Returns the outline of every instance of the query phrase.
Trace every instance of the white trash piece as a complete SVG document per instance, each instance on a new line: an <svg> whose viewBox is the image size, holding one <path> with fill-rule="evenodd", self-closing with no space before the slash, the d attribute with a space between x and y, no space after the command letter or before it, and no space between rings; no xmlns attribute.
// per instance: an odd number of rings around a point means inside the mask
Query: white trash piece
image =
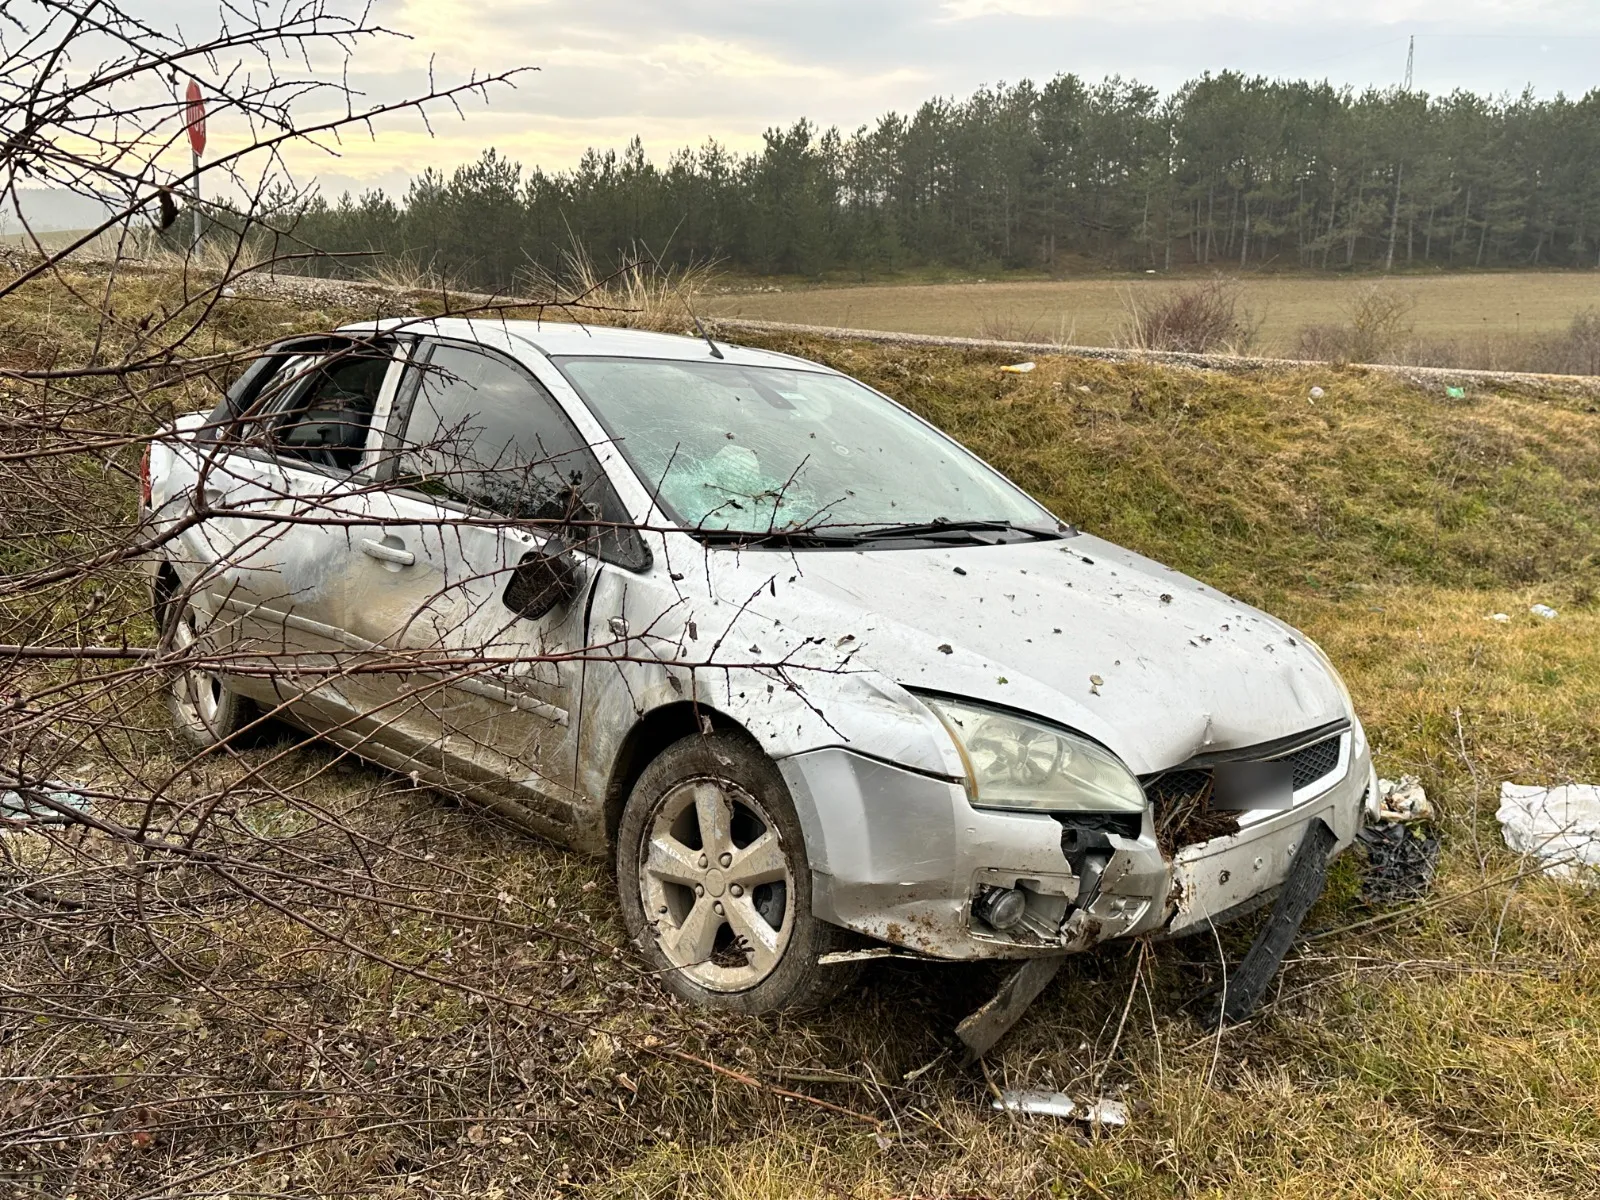
<svg viewBox="0 0 1600 1200"><path fill-rule="evenodd" d="M1019 374L1025 374L1033 371L1036 367L1036 363L1032 361L1018 363L1003 366L999 369L1004 373Z"/></svg>
<svg viewBox="0 0 1600 1200"><path fill-rule="evenodd" d="M1555 619L1558 615L1558 611L1550 606L1541 603L1532 605L1529 609L1530 614L1540 617L1547 620Z"/></svg>
<svg viewBox="0 0 1600 1200"><path fill-rule="evenodd" d="M1501 612L1497 612L1484 619L1498 623L1510 623L1511 619L1509 614Z"/></svg>
<svg viewBox="0 0 1600 1200"><path fill-rule="evenodd" d="M1128 1124L1129 1112L1127 1104L1121 1101L1106 1099L1091 1101L1080 1101L1060 1092L1029 1090L1004 1090L990 1107L998 1111L1026 1114L1052 1116L1081 1121L1097 1126L1120 1127Z"/></svg>
<svg viewBox="0 0 1600 1200"><path fill-rule="evenodd" d="M1309 395L1312 400L1321 399L1325 396L1325 390L1319 386L1313 386L1310 390Z"/></svg>
<svg viewBox="0 0 1600 1200"><path fill-rule="evenodd" d="M1379 779L1377 796L1368 804L1369 817L1376 822L1406 823L1434 819L1434 810L1417 776L1403 774L1399 780Z"/></svg>
<svg viewBox="0 0 1600 1200"><path fill-rule="evenodd" d="M1600 865L1600 786L1575 784L1549 788L1505 783L1501 786L1501 802L1496 814L1506 843L1513 851L1550 862L1548 873L1558 878L1579 879L1592 875Z"/></svg>

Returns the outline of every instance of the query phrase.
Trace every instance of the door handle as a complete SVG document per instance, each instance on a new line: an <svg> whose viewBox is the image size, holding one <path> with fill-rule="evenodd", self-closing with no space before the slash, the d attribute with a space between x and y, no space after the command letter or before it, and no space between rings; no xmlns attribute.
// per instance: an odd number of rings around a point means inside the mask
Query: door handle
<svg viewBox="0 0 1600 1200"><path fill-rule="evenodd" d="M404 566L411 566L416 562L414 553L400 546L390 545L379 541L363 538L360 542L361 550L369 556L384 562Z"/></svg>

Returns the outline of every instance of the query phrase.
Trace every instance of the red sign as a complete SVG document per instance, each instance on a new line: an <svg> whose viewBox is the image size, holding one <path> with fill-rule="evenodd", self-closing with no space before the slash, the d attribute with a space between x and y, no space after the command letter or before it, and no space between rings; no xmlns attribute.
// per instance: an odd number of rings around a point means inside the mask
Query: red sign
<svg viewBox="0 0 1600 1200"><path fill-rule="evenodd" d="M205 107L198 83L191 79L186 90L184 112L189 141L196 157L203 154L206 142Z"/></svg>

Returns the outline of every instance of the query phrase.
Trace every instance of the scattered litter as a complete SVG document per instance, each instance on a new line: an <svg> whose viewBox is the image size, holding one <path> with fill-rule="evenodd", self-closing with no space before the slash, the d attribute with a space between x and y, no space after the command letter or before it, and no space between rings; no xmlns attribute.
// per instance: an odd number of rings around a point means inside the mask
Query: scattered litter
<svg viewBox="0 0 1600 1200"><path fill-rule="evenodd" d="M1091 392L1091 388L1086 385L1078 384L1080 385L1075 385L1075 390L1081 393L1087 394Z"/></svg>
<svg viewBox="0 0 1600 1200"><path fill-rule="evenodd" d="M1510 623L1511 619L1508 613L1501 612L1497 612L1485 618L1487 620L1499 623Z"/></svg>
<svg viewBox="0 0 1600 1200"><path fill-rule="evenodd" d="M1454 386L1447 386L1445 390L1447 397L1454 399L1463 399L1466 395L1466 391L1464 387Z"/></svg>
<svg viewBox="0 0 1600 1200"><path fill-rule="evenodd" d="M1364 825L1357 836L1367 854L1367 867L1361 889L1361 899L1366 904L1379 907L1416 900L1426 894L1436 871L1440 848L1437 836L1419 834L1411 824L1396 821Z"/></svg>
<svg viewBox="0 0 1600 1200"><path fill-rule="evenodd" d="M1431 820L1434 815L1433 807L1427 797L1419 779L1413 775L1402 775L1399 780L1378 779L1378 795L1369 806L1369 815L1374 821L1387 823Z"/></svg>
<svg viewBox="0 0 1600 1200"><path fill-rule="evenodd" d="M1061 1092L1026 1090L1004 1090L992 1103L992 1108L998 1111L1034 1115L1051 1116L1082 1121L1096 1126L1125 1127L1129 1120L1128 1104L1120 1101L1105 1099L1088 1102L1080 1102Z"/></svg>
<svg viewBox="0 0 1600 1200"><path fill-rule="evenodd" d="M235 288L231 286L223 286L220 291L221 296L225 298L233 298L237 296L237 292Z"/></svg>
<svg viewBox="0 0 1600 1200"><path fill-rule="evenodd" d="M1025 374L1035 370L1036 364L1033 360L1020 363L1002 366L1000 369L1003 373L1020 374Z"/></svg>
<svg viewBox="0 0 1600 1200"><path fill-rule="evenodd" d="M45 824L65 825L72 823L68 816L30 797L42 795L57 804L81 812L89 811L91 804L90 798L71 784L58 781L46 781L40 788L34 789L0 791L0 820Z"/></svg>
<svg viewBox="0 0 1600 1200"><path fill-rule="evenodd" d="M1575 784L1550 788L1504 783L1501 788L1501 802L1496 814L1505 842L1512 851L1546 860L1548 874L1565 879L1580 879L1600 867L1600 786Z"/></svg>
<svg viewBox="0 0 1600 1200"><path fill-rule="evenodd" d="M1540 617L1547 620L1555 619L1558 615L1558 611L1550 606L1541 603L1532 605L1529 609L1530 614Z"/></svg>
<svg viewBox="0 0 1600 1200"><path fill-rule="evenodd" d="M1322 399L1325 395L1324 389L1319 386L1313 386L1310 390L1309 396L1313 400Z"/></svg>

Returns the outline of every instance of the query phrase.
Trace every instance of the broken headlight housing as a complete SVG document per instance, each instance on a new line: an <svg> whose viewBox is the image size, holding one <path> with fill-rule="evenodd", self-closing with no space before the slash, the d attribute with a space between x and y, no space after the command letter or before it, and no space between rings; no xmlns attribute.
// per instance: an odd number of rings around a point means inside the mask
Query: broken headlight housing
<svg viewBox="0 0 1600 1200"><path fill-rule="evenodd" d="M1143 812L1147 802L1139 782L1115 756L1095 742L1044 722L963 701L922 696L952 735L967 771L969 797L974 807L1051 812Z"/></svg>

